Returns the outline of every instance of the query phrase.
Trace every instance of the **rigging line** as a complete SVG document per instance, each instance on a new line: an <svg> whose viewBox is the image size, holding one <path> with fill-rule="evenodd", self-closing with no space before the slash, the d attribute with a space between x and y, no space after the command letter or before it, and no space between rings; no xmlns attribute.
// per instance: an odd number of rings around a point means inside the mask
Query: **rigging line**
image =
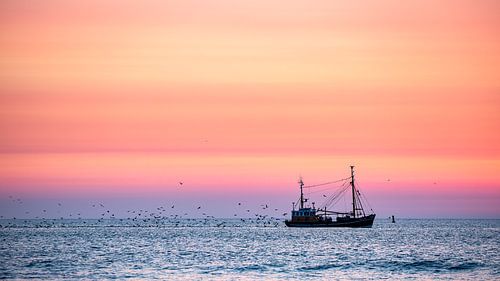
<svg viewBox="0 0 500 281"><path fill-rule="evenodd" d="M359 197L361 198L360 199L364 201L370 209L372 213L374 213L373 209L370 204L369 202L364 195Z"/></svg>
<svg viewBox="0 0 500 281"><path fill-rule="evenodd" d="M369 202L366 198L365 196L360 193L359 196L360 200L363 200L365 202L372 212L374 212L372 208L372 207ZM357 185L358 187L358 191L359 189L359 181Z"/></svg>
<svg viewBox="0 0 500 281"><path fill-rule="evenodd" d="M294 206L299 206L300 199L301 198L297 199L297 202L296 200ZM300 210L300 207L299 208Z"/></svg>
<svg viewBox="0 0 500 281"><path fill-rule="evenodd" d="M329 190L335 188L341 188L348 182L344 182L343 184L333 187L330 187L322 189L316 190L306 193L306 195L308 195L324 191Z"/></svg>
<svg viewBox="0 0 500 281"><path fill-rule="evenodd" d="M329 199L328 204L331 205L335 203L340 198L347 197L345 196L347 191L348 189L349 191L350 187L349 185L346 185L343 189L334 196L333 196L330 198Z"/></svg>
<svg viewBox="0 0 500 281"><path fill-rule="evenodd" d="M362 200L363 201L361 197L361 192L360 194L359 190L356 190L356 191L358 195L357 197L356 195L356 199L360 206L361 212L363 215L364 216L365 216L364 207L363 209L363 204ZM359 214L359 209L358 212Z"/></svg>
<svg viewBox="0 0 500 281"><path fill-rule="evenodd" d="M345 187L332 195L321 205L321 208L329 207L334 204L339 200L337 199L343 198L345 194L344 194L349 187L350 186L345 186Z"/></svg>
<svg viewBox="0 0 500 281"><path fill-rule="evenodd" d="M334 181L318 184L315 185L303 186L303 188L311 188L325 185L341 182L352 178L350 177L342 179L341 179Z"/></svg>
<svg viewBox="0 0 500 281"><path fill-rule="evenodd" d="M330 205L332 206L335 205L339 202L341 198L344 198L344 206L345 204L345 200L346 196L340 196L338 197L333 201L332 202Z"/></svg>
<svg viewBox="0 0 500 281"><path fill-rule="evenodd" d="M349 188L349 187L348 183L345 183L342 185L334 192L332 194L330 197L330 198L333 197L340 196L343 192L344 194L345 190Z"/></svg>
<svg viewBox="0 0 500 281"><path fill-rule="evenodd" d="M347 186L343 185L342 187L337 190L326 199L322 205L329 205L329 203L339 196L340 196L344 193L347 188Z"/></svg>

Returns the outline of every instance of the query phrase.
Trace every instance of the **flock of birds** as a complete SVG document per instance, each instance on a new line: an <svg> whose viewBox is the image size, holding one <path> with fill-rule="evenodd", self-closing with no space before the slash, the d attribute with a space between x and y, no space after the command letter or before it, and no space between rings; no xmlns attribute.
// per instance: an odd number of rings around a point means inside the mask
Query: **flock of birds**
<svg viewBox="0 0 500 281"><path fill-rule="evenodd" d="M81 213L70 213L65 216L61 216L57 218L49 218L47 209L41 209L43 216L35 216L34 219L19 219L15 217L6 217L0 214L0 228L27 226L43 227L60 226L64 226L68 224L68 218L74 226L97 226L101 225L112 226L133 226L142 227L146 226L155 227L176 226L174 227L187 226L213 226L217 227L236 226L249 226L278 227L288 214L286 211L281 211L277 208L272 208L267 204L261 204L254 209L238 201L235 205L237 211L245 214L245 216L234 214L231 219L219 219L203 210L202 206L195 207L195 213L198 218L190 218L188 212L177 212L176 205L162 206L156 207L153 211L144 209L139 209L135 210L131 209L126 211L127 216L123 217L117 216L111 209L106 207L103 203L91 203L90 206L94 209L93 213L98 212L98 218L90 219L84 219ZM23 205L23 199L9 196L10 201L19 206ZM58 214L62 209L63 203L57 202ZM25 217L31 216L30 211L24 211ZM182 187L185 183L179 180L178 187ZM323 194L322 197L328 197ZM255 211L257 208L259 212Z"/></svg>
<svg viewBox="0 0 500 281"><path fill-rule="evenodd" d="M175 204L160 206L150 210L144 209L132 209L126 210L126 217L115 215L111 208L106 207L103 203L90 203L93 213L99 213L98 218L90 219L83 218L80 212L67 214L56 218L49 218L47 209L41 209L42 216L34 216L34 219L21 219L14 217L5 217L0 214L0 228L31 227L53 227L76 226L116 226L139 227L181 227L198 226L221 227L231 226L234 227L253 226L264 227L278 227L288 213L281 211L277 208L271 208L267 203L252 207L241 202L235 203L235 210L239 213L234 213L231 219L219 219L205 211L203 207L199 205L194 208L194 213L197 218L190 218L186 211L178 211ZM24 204L22 199L9 196L10 201L20 207ZM55 209L59 215L63 208L63 203L58 202ZM31 216L30 211L24 211L25 216ZM237 215L244 212L245 216ZM179 182L180 186L184 183ZM255 211L257 208L259 212Z"/></svg>

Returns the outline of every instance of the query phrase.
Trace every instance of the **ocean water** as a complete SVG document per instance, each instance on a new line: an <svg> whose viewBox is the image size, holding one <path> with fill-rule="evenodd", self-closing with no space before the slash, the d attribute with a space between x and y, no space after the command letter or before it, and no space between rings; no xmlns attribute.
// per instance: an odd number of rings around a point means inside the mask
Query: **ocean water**
<svg viewBox="0 0 500 281"><path fill-rule="evenodd" d="M435 279L464 280L500 280L500 220L448 220L400 219L395 224L383 219L377 219L371 229L331 228L327 229L287 228L282 221L260 222L236 219L186 220L122 221L114 220L0 220L0 279L121 279L212 280L334 280L355 279L360 280L401 279L422 280Z"/></svg>

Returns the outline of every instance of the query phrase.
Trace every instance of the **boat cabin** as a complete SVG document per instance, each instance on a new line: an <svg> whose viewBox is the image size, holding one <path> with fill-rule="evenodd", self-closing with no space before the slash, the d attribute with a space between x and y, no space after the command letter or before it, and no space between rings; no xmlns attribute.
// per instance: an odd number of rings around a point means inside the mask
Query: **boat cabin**
<svg viewBox="0 0 500 281"><path fill-rule="evenodd" d="M292 211L292 222L316 222L320 219L319 218L316 213L316 209L314 208L300 208L302 209Z"/></svg>
<svg viewBox="0 0 500 281"><path fill-rule="evenodd" d="M316 209L308 208L304 208L297 211L292 211L292 217L312 217L316 216Z"/></svg>

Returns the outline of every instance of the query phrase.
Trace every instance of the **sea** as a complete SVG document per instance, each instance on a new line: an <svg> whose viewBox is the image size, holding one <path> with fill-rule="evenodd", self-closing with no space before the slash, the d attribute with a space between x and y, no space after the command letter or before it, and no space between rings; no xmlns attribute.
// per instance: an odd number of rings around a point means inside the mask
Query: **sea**
<svg viewBox="0 0 500 281"><path fill-rule="evenodd" d="M81 279L100 280L118 279L145 280L159 279L164 280L384 280L500 280L500 220L464 219L396 219L396 224L387 219L376 219L372 228L287 228L282 220L214 219L162 219L135 221L127 219L76 219L33 220L7 219L0 220L0 279L77 280Z"/></svg>

